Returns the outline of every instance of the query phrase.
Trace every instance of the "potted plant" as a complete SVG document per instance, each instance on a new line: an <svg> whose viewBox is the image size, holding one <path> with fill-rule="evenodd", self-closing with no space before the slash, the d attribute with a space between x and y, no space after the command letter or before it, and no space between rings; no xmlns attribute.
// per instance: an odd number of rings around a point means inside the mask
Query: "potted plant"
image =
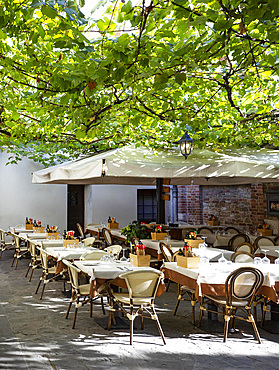
<svg viewBox="0 0 279 370"><path fill-rule="evenodd" d="M121 230L121 234L126 236L127 240L127 242L130 242L131 241L131 237L136 237L140 239L144 239L149 238L149 235L147 231L147 227L139 221L135 220L134 220Z"/></svg>

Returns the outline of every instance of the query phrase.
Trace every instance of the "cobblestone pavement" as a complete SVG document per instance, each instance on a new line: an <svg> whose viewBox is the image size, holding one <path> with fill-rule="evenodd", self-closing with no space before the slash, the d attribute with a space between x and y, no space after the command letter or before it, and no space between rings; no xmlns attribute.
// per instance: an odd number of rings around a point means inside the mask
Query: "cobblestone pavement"
<svg viewBox="0 0 279 370"><path fill-rule="evenodd" d="M135 329L134 344L129 346L129 329L125 328L109 331L105 327L107 316L103 316L100 305L94 307L93 319L89 315L89 304L79 309L75 329L71 329L73 314L72 312L68 320L64 319L69 300L63 293L63 281L50 282L47 286L42 301L35 293L41 270L35 270L32 281L24 277L29 262L27 258L19 261L17 270L11 269L12 251L6 251L0 261L0 369L136 369L270 369L279 369L278 353L279 349L278 341L279 335L260 329L262 344L258 344L254 337L251 325L244 322L238 322L239 334L230 334L226 343L222 343L222 322L214 322L204 319L201 330L191 324L191 308L189 302L181 302L177 316L172 315L177 295L177 285L172 283L169 290L156 300L157 312L166 337L165 347L157 331L156 323L146 319L144 331Z"/></svg>

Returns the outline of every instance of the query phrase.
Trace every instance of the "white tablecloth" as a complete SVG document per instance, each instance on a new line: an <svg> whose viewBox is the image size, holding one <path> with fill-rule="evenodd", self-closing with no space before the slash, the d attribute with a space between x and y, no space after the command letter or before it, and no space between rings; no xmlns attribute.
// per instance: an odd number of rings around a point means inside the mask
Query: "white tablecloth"
<svg viewBox="0 0 279 370"><path fill-rule="evenodd" d="M123 273L128 271L146 269L153 271L154 269L150 267L134 267L128 262L124 262L120 261L116 262L96 261L75 261L75 265L83 272L89 276L99 279L104 279L111 280L116 278Z"/></svg>
<svg viewBox="0 0 279 370"><path fill-rule="evenodd" d="M199 269L191 269L179 267L176 262L165 262L164 266L170 270L178 273L195 280L198 285L202 284L215 285L221 285L225 284L226 279L231 272L241 267L248 266L256 267L261 270L264 276L263 287L272 287L279 282L279 266L274 264L262 266L258 265L254 265L250 263L237 263L227 264L224 266L222 266L218 263L211 263L206 266L200 266ZM199 295L203 294L199 289Z"/></svg>
<svg viewBox="0 0 279 370"><path fill-rule="evenodd" d="M102 253L103 254L99 249L91 247L87 247L81 248L77 247L77 248L51 247L48 247L44 249L47 253L59 261L63 259L71 260L72 259L79 259L85 252L89 251L89 252L93 251L97 251Z"/></svg>

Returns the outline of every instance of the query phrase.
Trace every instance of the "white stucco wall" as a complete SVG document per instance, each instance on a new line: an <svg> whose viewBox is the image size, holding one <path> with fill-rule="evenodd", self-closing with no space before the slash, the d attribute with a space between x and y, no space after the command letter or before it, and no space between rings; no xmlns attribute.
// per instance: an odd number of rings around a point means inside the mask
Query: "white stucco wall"
<svg viewBox="0 0 279 370"><path fill-rule="evenodd" d="M24 223L26 217L42 221L43 227L47 224L59 226L60 230L66 229L67 193L67 185L48 185L32 184L32 172L42 169L43 166L28 159L24 159L16 165L5 165L7 161L8 156L5 152L0 154L0 189L1 193L0 202L0 227L6 229L10 226Z"/></svg>
<svg viewBox="0 0 279 370"><path fill-rule="evenodd" d="M115 217L120 227L125 227L130 222L137 219L137 189L142 189L155 188L154 186L108 185L87 185L85 188L85 225L91 222L96 223L107 223L108 217Z"/></svg>

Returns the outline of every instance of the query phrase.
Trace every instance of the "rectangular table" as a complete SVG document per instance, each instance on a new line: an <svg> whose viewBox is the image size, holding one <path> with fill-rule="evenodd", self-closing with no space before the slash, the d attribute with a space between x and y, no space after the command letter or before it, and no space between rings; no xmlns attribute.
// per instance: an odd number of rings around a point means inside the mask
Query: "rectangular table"
<svg viewBox="0 0 279 370"><path fill-rule="evenodd" d="M81 248L79 247L75 248L53 247L48 247L46 248L45 249L46 253L52 257L57 260L56 270L56 274L62 271L66 266L62 263L62 259L71 260L75 259L79 259L85 252L97 251L103 254L103 252L96 248L90 247L85 247Z"/></svg>
<svg viewBox="0 0 279 370"><path fill-rule="evenodd" d="M144 244L147 249L147 253L150 254L155 257L158 257L158 259L162 259L163 257L160 253L159 245L160 241L161 240L141 239L142 243ZM215 248L209 248L209 246L206 250L206 254L211 262L216 262L222 255L222 253L228 261L233 253L234 252ZM163 240L161 241L167 244L167 245L171 247L172 251L175 252L179 250L181 247L183 250L184 242L183 240L177 241L179 240ZM193 252L198 256L200 256L200 253L199 248L193 248ZM203 242L201 239L201 243Z"/></svg>
<svg viewBox="0 0 279 370"><path fill-rule="evenodd" d="M114 281L115 285L119 286L123 288L127 288L124 279L118 279L119 275L120 275L128 271L143 270L141 269L153 271L156 270L150 267L138 267L132 266L130 262L114 261L115 262L97 261L92 261L89 260L85 261L75 261L74 264L85 274L91 278L91 285L90 294L92 298L96 296L98 288L108 280ZM163 281L161 281L157 292L157 296L161 295L166 289Z"/></svg>
<svg viewBox="0 0 279 370"><path fill-rule="evenodd" d="M240 267L249 266L256 267L252 264L234 263L225 266L221 266L217 263L211 263L206 267L203 266L198 269L190 269L177 266L176 262L165 262L161 269L164 273L165 277L177 283L196 290L196 298L200 300L203 294L221 296L225 296L225 283L226 279L231 272ZM259 293L268 297L276 303L279 303L279 297L277 293L279 290L279 270L277 265L272 265L263 266L255 266L258 268L264 273L264 282L262 287L260 288Z"/></svg>
<svg viewBox="0 0 279 370"><path fill-rule="evenodd" d="M102 234L101 235L102 228L101 230L100 226L94 225L95 226L87 225L86 228L86 233L89 233L95 236L99 239ZM110 229L110 231L113 237L118 240L126 242L126 238L125 236L121 234L121 229Z"/></svg>

